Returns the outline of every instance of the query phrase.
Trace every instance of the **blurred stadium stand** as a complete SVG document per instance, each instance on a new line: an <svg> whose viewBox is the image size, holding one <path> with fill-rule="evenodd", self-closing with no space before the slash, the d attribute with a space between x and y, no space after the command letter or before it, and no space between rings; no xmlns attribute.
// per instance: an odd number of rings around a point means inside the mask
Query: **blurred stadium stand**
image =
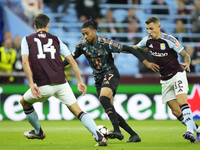
<svg viewBox="0 0 200 150"><path fill-rule="evenodd" d="M171 34L176 37L181 42L184 47L189 44L194 47L200 47L200 42L195 42L191 41L186 43L181 40L185 37L192 39L193 38L200 38L200 34L196 33L195 34L190 32L191 26L191 20L190 15L186 15L183 19L187 19L187 23L183 25L187 29L187 33L173 33L176 27L175 18L183 18L182 16L176 14L178 6L177 2L173 0L164 0L169 5L165 6L159 7L151 5L152 0L141 0L141 5L121 4L105 4L106 0L104 0L100 5L102 15L105 16L108 9L112 8L114 9L113 14L114 18L121 23L128 13L127 10L129 8L135 8L136 15L140 22L137 26L142 29L141 33L138 33L134 36L141 38L147 35L145 24L146 19L153 15L159 17L161 20L161 27L166 33ZM43 12L48 15L51 19L50 24L50 28L49 32L58 36L62 41L66 43L72 52L77 42L82 39L81 27L82 23L79 22L76 13L74 2L74 0L72 0L67 10L68 14L62 13L52 13L51 9L48 6L44 5ZM115 63L119 70L121 75L135 75L138 77L139 72L138 63L138 59L129 55L125 54L120 54L115 58ZM20 0L3 0L5 1L0 0L0 5L4 7L5 5L11 12L15 13L17 19L25 20L22 9ZM151 8L155 8L160 9L166 8L166 6L169 10L169 15L161 15L151 14ZM123 23L117 24L112 24L116 27L128 27L128 23ZM98 35L109 38L111 38L110 33L98 33ZM116 37L120 38L121 37L127 37L127 33L117 33ZM25 35L29 34L34 31L33 27L28 27L32 29L28 32L24 32ZM129 42L119 42L127 45L131 45L136 44ZM62 22L56 22L55 17L60 17ZM103 23L99 27L108 27L108 24ZM187 6L188 9L193 9L193 7ZM157 74L152 74L158 77ZM58 9L61 10L62 6ZM66 31L62 28L65 27ZM19 30L19 26L17 30L15 31Z"/></svg>

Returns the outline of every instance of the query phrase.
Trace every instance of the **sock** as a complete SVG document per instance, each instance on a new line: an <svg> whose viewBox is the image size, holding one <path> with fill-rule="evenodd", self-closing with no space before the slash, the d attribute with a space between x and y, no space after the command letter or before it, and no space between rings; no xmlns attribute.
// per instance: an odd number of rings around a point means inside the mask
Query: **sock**
<svg viewBox="0 0 200 150"><path fill-rule="evenodd" d="M28 109L24 109L24 114L25 112L28 122L34 127L35 133L36 134L40 134L41 130L41 127L39 121L38 116L33 107L32 107Z"/></svg>
<svg viewBox="0 0 200 150"><path fill-rule="evenodd" d="M110 98L109 98L105 96L101 96L100 98L100 102L109 118L112 123L114 130L114 131L119 132L121 132L119 128L118 120L117 118L117 114L114 108L114 107L110 102Z"/></svg>
<svg viewBox="0 0 200 150"><path fill-rule="evenodd" d="M177 118L182 124L186 126L184 119L183 114L182 114L178 117Z"/></svg>
<svg viewBox="0 0 200 150"><path fill-rule="evenodd" d="M200 131L200 129L198 125L193 121L193 130L197 132L198 134ZM186 126L184 119L183 114L182 114L178 117L177 118L182 124Z"/></svg>
<svg viewBox="0 0 200 150"><path fill-rule="evenodd" d="M95 136L97 141L101 141L103 137L104 136L100 133L98 128L97 127L95 122L94 121L87 113L81 112L78 116L78 118L82 123L92 134L93 135Z"/></svg>
<svg viewBox="0 0 200 150"><path fill-rule="evenodd" d="M200 133L200 128L199 125L196 131L198 133Z"/></svg>
<svg viewBox="0 0 200 150"><path fill-rule="evenodd" d="M193 127L194 129L194 123L192 113L190 108L188 104L184 104L180 106L181 110L183 114L184 120L184 122L187 127L187 131L189 131L193 133L194 133Z"/></svg>
<svg viewBox="0 0 200 150"><path fill-rule="evenodd" d="M194 125L194 131L197 131L195 132L200 133L200 128L194 121L193 127Z"/></svg>
<svg viewBox="0 0 200 150"><path fill-rule="evenodd" d="M126 131L132 136L136 135L138 134L131 129L131 128L126 122L122 116L121 116L117 113L118 122L120 127L121 127Z"/></svg>

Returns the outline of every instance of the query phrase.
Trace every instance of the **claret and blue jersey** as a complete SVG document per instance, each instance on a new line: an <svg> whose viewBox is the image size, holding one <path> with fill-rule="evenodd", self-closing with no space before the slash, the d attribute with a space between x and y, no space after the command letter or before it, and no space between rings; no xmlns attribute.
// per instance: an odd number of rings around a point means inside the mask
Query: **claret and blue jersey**
<svg viewBox="0 0 200 150"><path fill-rule="evenodd" d="M179 63L177 58L178 58L177 52L178 53L179 53L184 49L182 45L179 43L177 39L170 35L161 32L161 35L159 39L155 40L153 39L149 36L144 37L141 41L137 44L138 48L142 49L147 48L149 49L155 61L155 63L159 65L160 69L161 79L164 80L170 79L173 76L178 72L183 72L184 69L182 67Z"/></svg>
<svg viewBox="0 0 200 150"><path fill-rule="evenodd" d="M21 45L22 47L21 51L21 55L28 55L31 64L31 68L33 73L33 79L35 83L39 86L46 85L53 83L56 83L61 84L66 82L65 78L63 62L60 56L61 54L64 58L71 54L67 47L58 37L44 31L40 31L38 32L30 35L23 38L22 41Z"/></svg>

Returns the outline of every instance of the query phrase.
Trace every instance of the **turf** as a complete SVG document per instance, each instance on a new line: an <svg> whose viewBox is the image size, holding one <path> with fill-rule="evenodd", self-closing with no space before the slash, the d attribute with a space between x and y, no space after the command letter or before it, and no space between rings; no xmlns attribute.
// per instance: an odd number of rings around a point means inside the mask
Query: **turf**
<svg viewBox="0 0 200 150"><path fill-rule="evenodd" d="M125 143L126 140L128 140L129 136L123 129L122 132L126 138L124 140L120 141L116 139L114 140L108 140L108 147L95 147L96 142L93 140L92 136L79 120L75 120L69 121L61 120L63 121L41 121L42 127L46 134L46 138L43 140L33 140L27 139L23 136L23 132L31 130L32 128L27 121L13 122L15 121L0 121L0 150L69 150L100 150L104 149L111 150L171 150L183 150L185 149L190 150L199 149L200 143L190 143L190 141L184 139L182 135L186 131L186 127L182 125L179 121L175 120L166 120L162 121L150 120L139 121L135 120L127 120L128 124L141 136L142 142L138 143ZM109 120L95 120L97 125L104 125L112 131L112 126ZM200 124L200 120L195 120L196 124Z"/></svg>

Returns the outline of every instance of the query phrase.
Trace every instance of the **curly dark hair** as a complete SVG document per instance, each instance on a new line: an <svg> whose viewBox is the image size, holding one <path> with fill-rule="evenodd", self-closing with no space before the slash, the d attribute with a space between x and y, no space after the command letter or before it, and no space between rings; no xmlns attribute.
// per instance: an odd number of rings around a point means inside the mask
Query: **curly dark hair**
<svg viewBox="0 0 200 150"><path fill-rule="evenodd" d="M90 18L90 19L85 21L82 26L81 29L85 28L89 28L88 27L92 29L94 29L98 31L99 31L100 28L97 22L92 18Z"/></svg>

